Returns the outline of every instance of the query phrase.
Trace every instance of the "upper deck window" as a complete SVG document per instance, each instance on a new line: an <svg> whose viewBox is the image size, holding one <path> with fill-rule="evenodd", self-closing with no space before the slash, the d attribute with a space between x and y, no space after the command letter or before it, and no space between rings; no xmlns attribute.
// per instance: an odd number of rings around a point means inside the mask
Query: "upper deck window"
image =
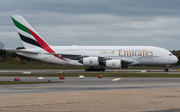
<svg viewBox="0 0 180 112"><path fill-rule="evenodd" d="M173 54L169 54L169 56L173 56Z"/></svg>

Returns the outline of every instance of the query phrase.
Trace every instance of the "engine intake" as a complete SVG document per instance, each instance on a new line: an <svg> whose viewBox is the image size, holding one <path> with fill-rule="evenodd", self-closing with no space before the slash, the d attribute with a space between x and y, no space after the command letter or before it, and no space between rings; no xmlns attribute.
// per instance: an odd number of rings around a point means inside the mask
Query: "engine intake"
<svg viewBox="0 0 180 112"><path fill-rule="evenodd" d="M84 58L80 61L78 62L80 62L85 66L95 66L99 65L99 61L98 57L88 57Z"/></svg>
<svg viewBox="0 0 180 112"><path fill-rule="evenodd" d="M106 60L106 67L111 68L121 68L121 60Z"/></svg>

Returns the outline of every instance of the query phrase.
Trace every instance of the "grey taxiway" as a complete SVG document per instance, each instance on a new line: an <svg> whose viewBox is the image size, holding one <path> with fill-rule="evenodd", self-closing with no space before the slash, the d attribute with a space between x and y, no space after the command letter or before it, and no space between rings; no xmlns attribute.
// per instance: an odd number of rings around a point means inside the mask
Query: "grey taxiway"
<svg viewBox="0 0 180 112"><path fill-rule="evenodd" d="M53 83L35 84L31 84L11 85L0 85L0 94L19 94L34 93L38 93L57 92L74 92L83 91L112 90L124 90L143 89L150 89L173 88L180 88L180 78L132 78L128 78L106 77L102 78L92 77L85 77L84 79L80 79L77 77L65 77L65 80L61 80L64 82L62 83ZM38 77L18 77L22 80L20 81L38 81ZM59 77L44 77L44 81L48 82L49 80L52 81L60 81ZM15 77L0 77L0 81L13 81Z"/></svg>
<svg viewBox="0 0 180 112"><path fill-rule="evenodd" d="M130 77L132 78L110 77L99 78L95 77L85 77L85 79L80 79L77 77L65 77L65 80L60 80L64 82L62 83L51 83L35 84L31 84L11 85L0 85L0 94L7 94L32 93L61 92L69 92L67 91L73 92L80 91L99 90L121 90L140 89L144 89L165 88L180 88L180 78L136 78ZM17 73L21 74L26 73L30 75L33 74L55 73L59 73L63 72L68 73L81 73L85 71L83 70L63 70L65 71L59 70L0 70L0 74L17 74ZM108 70L104 72L141 72L141 70ZM38 81L38 77L18 77L23 81ZM44 77L44 81L48 82L49 81L60 81L59 77ZM174 70L170 72L163 72L163 70L151 70L151 74L156 72L161 73L175 73L179 74L178 70ZM15 77L0 77L0 81L13 81Z"/></svg>

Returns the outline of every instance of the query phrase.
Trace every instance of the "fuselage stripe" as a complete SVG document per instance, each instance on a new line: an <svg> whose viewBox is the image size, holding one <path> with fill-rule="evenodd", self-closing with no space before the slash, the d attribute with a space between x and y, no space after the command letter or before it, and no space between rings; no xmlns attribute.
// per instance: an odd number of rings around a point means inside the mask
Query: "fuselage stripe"
<svg viewBox="0 0 180 112"><path fill-rule="evenodd" d="M12 19L16 27L27 33L31 34L33 37L34 35L34 37L37 41L37 42L32 39L28 38L29 37L25 38L25 36L24 36L19 33L20 36L23 41L34 45L42 48L48 52L51 53L55 53L43 39L41 39L38 35L28 28L22 24L17 21L12 17ZM60 55L53 55L56 57L62 60L67 61L67 60L61 57L58 56Z"/></svg>
<svg viewBox="0 0 180 112"><path fill-rule="evenodd" d="M36 41L30 38L23 35L18 32L19 36L20 36L21 40L25 42L36 46L42 48L42 46Z"/></svg>
<svg viewBox="0 0 180 112"><path fill-rule="evenodd" d="M33 36L41 46L43 49L50 53L55 53L44 40L39 37L38 35L28 28L27 28L31 34L32 36L33 34ZM56 57L65 61L67 61L67 60L61 57L58 56L60 55L53 55Z"/></svg>
<svg viewBox="0 0 180 112"><path fill-rule="evenodd" d="M31 34L27 28L22 24L17 21L12 17L11 17L16 27L27 33Z"/></svg>

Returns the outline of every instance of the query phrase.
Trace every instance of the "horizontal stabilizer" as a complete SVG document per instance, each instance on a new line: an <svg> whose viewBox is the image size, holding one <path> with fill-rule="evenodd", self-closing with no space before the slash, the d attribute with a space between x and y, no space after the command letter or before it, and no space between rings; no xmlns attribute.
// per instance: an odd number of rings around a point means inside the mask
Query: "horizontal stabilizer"
<svg viewBox="0 0 180 112"><path fill-rule="evenodd" d="M35 54L39 54L39 52L35 51L28 51L24 49L18 49L20 50L12 49L6 49L4 50L13 52L20 53L24 53Z"/></svg>

